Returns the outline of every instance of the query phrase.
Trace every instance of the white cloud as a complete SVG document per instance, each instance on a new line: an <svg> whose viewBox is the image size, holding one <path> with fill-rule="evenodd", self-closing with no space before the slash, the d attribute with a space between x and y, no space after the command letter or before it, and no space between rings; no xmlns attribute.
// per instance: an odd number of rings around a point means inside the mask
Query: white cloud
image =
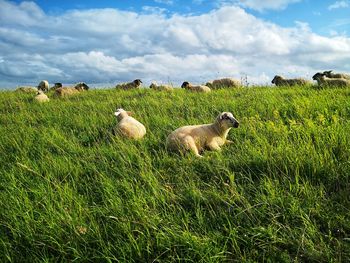
<svg viewBox="0 0 350 263"><path fill-rule="evenodd" d="M268 83L275 74L290 76L302 76L311 77L316 70L331 69L342 71L350 71L350 38L343 35L335 35L331 37L325 37L315 34L306 23L297 22L294 27L286 28L262 20L246 12L238 6L225 6L202 15L176 15L168 16L161 13L139 13L108 9L73 10L54 16L46 14L34 3L21 4L0 0L0 87L6 85L16 86L20 84L35 84L42 79L47 79L52 83L56 82L71 83L82 81L90 83L114 83L140 78L146 83L155 80L165 83L169 80L178 85L185 80L201 83L213 78L228 76L239 78L248 75L248 83ZM18 19L8 16L6 22L3 17L8 10L20 15Z"/></svg>
<svg viewBox="0 0 350 263"><path fill-rule="evenodd" d="M288 5L302 1L300 0L263 0L265 1L257 0L219 0L219 4L220 3L224 5L230 4L234 4L233 3L245 8L248 8L262 12L262 11L267 10L280 10L285 9Z"/></svg>
<svg viewBox="0 0 350 263"><path fill-rule="evenodd" d="M348 1L336 1L336 2L328 6L329 11L330 10L342 8L345 8L349 7L350 2Z"/></svg>
<svg viewBox="0 0 350 263"><path fill-rule="evenodd" d="M174 1L172 0L154 0L154 2L167 5L173 5L174 3Z"/></svg>

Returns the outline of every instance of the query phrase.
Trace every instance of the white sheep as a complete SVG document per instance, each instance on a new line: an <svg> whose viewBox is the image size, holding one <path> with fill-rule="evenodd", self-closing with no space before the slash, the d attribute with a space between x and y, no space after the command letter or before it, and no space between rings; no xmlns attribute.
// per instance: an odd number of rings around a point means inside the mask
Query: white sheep
<svg viewBox="0 0 350 263"><path fill-rule="evenodd" d="M16 92L29 93L37 93L38 91L39 90L35 87L29 86L23 86L19 87L15 90Z"/></svg>
<svg viewBox="0 0 350 263"><path fill-rule="evenodd" d="M232 88L241 87L241 82L238 80L231 78L221 78L223 79L218 79L211 81L207 82L206 85L207 86L212 89L228 88Z"/></svg>
<svg viewBox="0 0 350 263"><path fill-rule="evenodd" d="M190 83L186 81L181 85L181 89L182 88L192 91L197 92L202 92L206 93L211 91L212 90L208 87L204 85L193 85Z"/></svg>
<svg viewBox="0 0 350 263"><path fill-rule="evenodd" d="M37 95L34 97L35 101L39 102L40 103L49 102L50 100L46 94L43 94L45 93L41 90L38 90Z"/></svg>
<svg viewBox="0 0 350 263"><path fill-rule="evenodd" d="M74 88L70 87L64 87L55 89L55 96L60 97L66 97L72 95L77 94L85 90L86 89L82 88L84 87L79 85Z"/></svg>
<svg viewBox="0 0 350 263"><path fill-rule="evenodd" d="M124 109L119 109L113 114L117 117L118 123L115 129L116 134L118 134L131 139L140 139L144 137L146 133L146 129L145 126L134 118L130 116L133 113L129 111L125 111Z"/></svg>
<svg viewBox="0 0 350 263"><path fill-rule="evenodd" d="M228 112L223 112L218 115L213 124L209 124L188 126L181 127L172 132L167 138L166 145L169 150L176 151L183 153L190 151L194 153L198 157L202 157L199 153L205 149L214 150L220 150L222 145L231 143L233 142L226 139L229 131L233 127L238 129L239 123L235 118L232 113Z"/></svg>
<svg viewBox="0 0 350 263"><path fill-rule="evenodd" d="M155 82L152 82L150 86L151 89L159 91L172 91L173 89L174 88L168 85L159 85Z"/></svg>
<svg viewBox="0 0 350 263"><path fill-rule="evenodd" d="M131 82L127 83L125 83L117 84L115 88L117 89L121 89L125 90L134 89L140 88L140 87L142 83L143 82L139 79L137 79Z"/></svg>
<svg viewBox="0 0 350 263"><path fill-rule="evenodd" d="M43 92L47 92L49 89L49 84L47 80L42 80L38 85L38 90L42 90Z"/></svg>
<svg viewBox="0 0 350 263"><path fill-rule="evenodd" d="M271 82L277 86L295 86L297 85L301 86L310 85L313 84L309 81L301 78L291 79L284 79L282 76L276 75Z"/></svg>
<svg viewBox="0 0 350 263"><path fill-rule="evenodd" d="M326 78L324 73L317 72L312 78L317 81L318 85L322 87L350 87L350 80L345 79L341 78Z"/></svg>
<svg viewBox="0 0 350 263"><path fill-rule="evenodd" d="M341 73L332 73L332 70L328 71L324 71L323 74L328 78L337 78L346 79L350 80L350 76L349 74Z"/></svg>

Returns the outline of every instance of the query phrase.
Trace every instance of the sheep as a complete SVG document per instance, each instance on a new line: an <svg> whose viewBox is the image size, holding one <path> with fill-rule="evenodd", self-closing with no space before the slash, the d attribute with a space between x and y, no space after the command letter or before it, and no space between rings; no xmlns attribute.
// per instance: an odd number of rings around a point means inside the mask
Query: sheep
<svg viewBox="0 0 350 263"><path fill-rule="evenodd" d="M174 88L168 85L159 85L155 82L152 82L150 86L151 89L161 91L172 91L173 89Z"/></svg>
<svg viewBox="0 0 350 263"><path fill-rule="evenodd" d="M58 88L55 90L55 96L60 97L65 97L76 94L85 90L86 89L82 88L84 87L79 85L74 88L70 87L66 87Z"/></svg>
<svg viewBox="0 0 350 263"><path fill-rule="evenodd" d="M335 74L337 73L332 73L332 70L328 71L324 71L323 74L328 78L338 78L350 80L350 76L349 74L339 73Z"/></svg>
<svg viewBox="0 0 350 263"><path fill-rule="evenodd" d="M140 88L142 81L139 79L137 79L132 82L126 83L117 84L115 88L117 89L121 89L125 90L134 89Z"/></svg>
<svg viewBox="0 0 350 263"><path fill-rule="evenodd" d="M80 87L85 90L89 90L90 87L85 83L84 82L80 82L78 83L73 87L76 89L78 89Z"/></svg>
<svg viewBox="0 0 350 263"><path fill-rule="evenodd" d="M317 81L318 85L322 87L322 86L335 87L350 87L350 80L345 79L341 78L326 78L324 73L317 72L312 78L312 79Z"/></svg>
<svg viewBox="0 0 350 263"><path fill-rule="evenodd" d="M117 111L113 114L117 117L118 123L115 129L115 133L127 138L134 139L140 139L144 137L146 133L146 129L144 125L129 115L132 115L133 113L120 108L121 109L117 109Z"/></svg>
<svg viewBox="0 0 350 263"><path fill-rule="evenodd" d="M22 87L18 87L15 91L17 92L30 93L37 93L38 91L39 90L35 87L27 86L20 86Z"/></svg>
<svg viewBox="0 0 350 263"><path fill-rule="evenodd" d="M221 112L212 124L197 125L180 127L174 131L167 137L166 144L167 149L173 151L177 151L181 153L185 153L186 151L190 151L194 153L197 157L204 157L199 153L205 149L214 150L221 150L220 146L231 143L233 142L226 139L229 131L232 127L238 128L239 122L235 118L232 113L228 112Z"/></svg>
<svg viewBox="0 0 350 263"><path fill-rule="evenodd" d="M35 100L40 103L49 102L50 100L46 94L43 94L45 93L41 90L38 90L37 94L34 98L34 100Z"/></svg>
<svg viewBox="0 0 350 263"><path fill-rule="evenodd" d="M211 81L207 82L206 85L207 86L212 89L228 88L232 88L241 87L241 85L240 81L237 80L232 78L221 78L223 79L218 79Z"/></svg>
<svg viewBox="0 0 350 263"><path fill-rule="evenodd" d="M190 83L186 81L181 85L181 89L182 88L192 91L197 92L202 92L206 93L211 91L212 90L208 87L204 85L193 85Z"/></svg>
<svg viewBox="0 0 350 263"><path fill-rule="evenodd" d="M284 79L282 76L276 75L271 82L277 86L293 86L298 85L302 86L310 84L310 85L313 84L309 81L301 78L291 79Z"/></svg>
<svg viewBox="0 0 350 263"><path fill-rule="evenodd" d="M47 80L42 80L38 85L38 90L42 90L43 92L47 92L49 89L49 84Z"/></svg>
<svg viewBox="0 0 350 263"><path fill-rule="evenodd" d="M54 84L53 88L52 86L50 90L55 90L59 88L62 88L63 87L62 83L54 83Z"/></svg>

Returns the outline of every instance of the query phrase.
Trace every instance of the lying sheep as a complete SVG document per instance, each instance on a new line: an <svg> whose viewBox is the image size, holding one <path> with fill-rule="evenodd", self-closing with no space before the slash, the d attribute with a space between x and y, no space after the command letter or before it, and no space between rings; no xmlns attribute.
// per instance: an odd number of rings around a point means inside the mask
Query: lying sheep
<svg viewBox="0 0 350 263"><path fill-rule="evenodd" d="M115 129L116 134L119 134L127 138L134 139L139 139L143 138L146 133L146 129L144 125L129 115L133 113L129 111L125 111L124 109L119 109L114 113L118 120L118 123Z"/></svg>
<svg viewBox="0 0 350 263"><path fill-rule="evenodd" d="M55 90L55 96L60 97L65 97L76 94L85 90L84 89L82 86L77 86L74 88L70 87L66 87L58 88Z"/></svg>
<svg viewBox="0 0 350 263"><path fill-rule="evenodd" d="M38 90L42 90L43 92L47 92L49 89L49 84L47 80L42 80L38 85Z"/></svg>
<svg viewBox="0 0 350 263"><path fill-rule="evenodd" d="M159 85L155 82L152 82L150 86L151 89L161 91L172 91L173 89L174 88L168 85Z"/></svg>
<svg viewBox="0 0 350 263"><path fill-rule="evenodd" d="M142 81L139 79L134 80L133 82L117 84L116 87L116 89L121 89L125 90L134 89L140 88Z"/></svg>
<svg viewBox="0 0 350 263"><path fill-rule="evenodd" d="M277 86L295 86L297 85L302 86L310 84L310 85L313 84L309 81L301 78L291 79L284 79L282 76L276 75L271 82Z"/></svg>
<svg viewBox="0 0 350 263"><path fill-rule="evenodd" d="M323 74L328 78L337 78L346 79L350 80L350 76L349 74L339 73L332 73L332 70L328 71L324 71Z"/></svg>
<svg viewBox="0 0 350 263"><path fill-rule="evenodd" d="M74 87L75 89L79 89L80 88L84 90L89 90L89 86L85 83L84 82L81 82L77 83Z"/></svg>
<svg viewBox="0 0 350 263"><path fill-rule="evenodd" d="M50 100L46 94L43 94L45 93L41 90L38 90L37 94L34 98L34 100L40 103L49 102Z"/></svg>
<svg viewBox="0 0 350 263"><path fill-rule="evenodd" d="M350 80L345 79L341 78L326 78L324 73L317 72L312 78L312 79L317 81L318 85L322 87L350 87Z"/></svg>
<svg viewBox="0 0 350 263"><path fill-rule="evenodd" d="M239 123L230 112L223 112L218 115L214 123L201 125L187 126L181 127L172 132L167 138L166 145L169 150L177 151L183 153L187 151L193 152L197 157L202 157L199 153L205 149L214 150L220 150L222 145L227 144L232 142L226 139L229 131L233 127L238 129Z"/></svg>
<svg viewBox="0 0 350 263"><path fill-rule="evenodd" d="M237 80L232 78L221 78L223 79L219 79L207 82L206 85L207 86L212 89L228 88L232 88L241 87L241 85L240 81Z"/></svg>
<svg viewBox="0 0 350 263"><path fill-rule="evenodd" d="M181 89L182 88L192 91L198 92L202 92L206 93L211 91L212 90L208 87L204 85L193 85L190 83L186 81L181 85Z"/></svg>
<svg viewBox="0 0 350 263"><path fill-rule="evenodd" d="M29 93L37 93L38 91L39 90L35 87L27 86L21 86L23 87L19 87L14 91L18 92Z"/></svg>

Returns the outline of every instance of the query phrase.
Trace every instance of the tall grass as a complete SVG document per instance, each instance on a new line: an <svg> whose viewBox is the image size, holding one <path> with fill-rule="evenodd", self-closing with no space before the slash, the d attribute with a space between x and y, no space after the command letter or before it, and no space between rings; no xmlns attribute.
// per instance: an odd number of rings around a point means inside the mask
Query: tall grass
<svg viewBox="0 0 350 263"><path fill-rule="evenodd" d="M132 91L94 90L66 99L52 99L48 104L35 104L30 95L3 91L0 95L0 262L21 262L55 261L134 262L253 262L257 261L288 262L350 262L350 133L350 89L274 88L253 88L215 91L209 94L197 94L179 90L172 92L157 92L145 89ZM222 111L231 111L241 124L239 128L230 131L229 138L236 144L225 146L221 152L204 152L205 158L199 159L190 154L183 157L165 150L165 139L172 130L183 125L209 123ZM135 112L135 117L147 127L147 135L142 141L131 141L115 137L112 132L116 122L113 111L121 107Z"/></svg>

